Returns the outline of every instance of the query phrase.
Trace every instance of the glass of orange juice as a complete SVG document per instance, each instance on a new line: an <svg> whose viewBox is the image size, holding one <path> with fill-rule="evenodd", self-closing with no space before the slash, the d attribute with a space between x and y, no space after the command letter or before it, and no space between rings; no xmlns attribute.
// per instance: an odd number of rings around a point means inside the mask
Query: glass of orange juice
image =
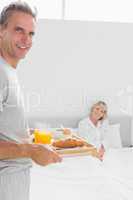
<svg viewBox="0 0 133 200"><path fill-rule="evenodd" d="M34 142L37 143L46 144L50 144L52 139L52 133L51 132L41 131L36 129L34 132L34 138L35 138Z"/></svg>

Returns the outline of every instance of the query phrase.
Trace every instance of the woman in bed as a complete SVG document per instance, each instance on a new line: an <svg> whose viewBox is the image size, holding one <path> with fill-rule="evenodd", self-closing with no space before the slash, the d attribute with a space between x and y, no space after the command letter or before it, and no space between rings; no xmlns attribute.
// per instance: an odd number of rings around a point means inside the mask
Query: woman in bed
<svg viewBox="0 0 133 200"><path fill-rule="evenodd" d="M78 134L86 140L91 144L95 146L98 149L99 155L101 158L102 160L106 147L107 149L108 143L107 145L106 134L108 126L107 113L107 107L106 103L102 101L98 101L97 103L93 104L90 110L89 116L80 121L78 127Z"/></svg>
<svg viewBox="0 0 133 200"><path fill-rule="evenodd" d="M92 106L89 113L89 116L80 121L78 127L78 135L90 144L97 148L99 155L100 159L103 159L103 157L105 150L108 146L108 142L106 138L108 137L106 137L108 130L108 126L109 126L107 118L107 105L106 103L102 101L99 101L92 105ZM69 135L67 134L71 134L71 130L69 129L64 129L64 134Z"/></svg>

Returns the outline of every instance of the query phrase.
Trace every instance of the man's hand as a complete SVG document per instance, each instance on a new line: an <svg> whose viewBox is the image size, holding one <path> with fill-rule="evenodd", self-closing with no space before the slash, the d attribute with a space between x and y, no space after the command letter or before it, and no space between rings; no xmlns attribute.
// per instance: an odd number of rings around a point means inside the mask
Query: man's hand
<svg viewBox="0 0 133 200"><path fill-rule="evenodd" d="M46 145L36 144L28 144L24 147L28 149L25 150L27 151L30 158L36 163L40 165L45 166L49 164L54 163L61 162L62 160L62 158L51 148Z"/></svg>

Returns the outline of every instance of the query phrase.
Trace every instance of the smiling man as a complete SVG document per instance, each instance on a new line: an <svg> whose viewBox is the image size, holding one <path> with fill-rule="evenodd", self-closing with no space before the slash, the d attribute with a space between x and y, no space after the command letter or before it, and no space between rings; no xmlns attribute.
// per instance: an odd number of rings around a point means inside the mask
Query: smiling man
<svg viewBox="0 0 133 200"><path fill-rule="evenodd" d="M31 160L43 166L53 163L60 162L61 159L56 152L43 146L28 143L29 136L27 130L27 122L25 118L23 98L20 89L18 82L16 69L20 60L23 59L31 47L32 45L32 40L34 35L36 22L36 15L26 3L19 2L15 2L4 8L0 16L0 199L5 200L28 200L29 198L30 169L31 165ZM24 141L28 141L25 144Z"/></svg>

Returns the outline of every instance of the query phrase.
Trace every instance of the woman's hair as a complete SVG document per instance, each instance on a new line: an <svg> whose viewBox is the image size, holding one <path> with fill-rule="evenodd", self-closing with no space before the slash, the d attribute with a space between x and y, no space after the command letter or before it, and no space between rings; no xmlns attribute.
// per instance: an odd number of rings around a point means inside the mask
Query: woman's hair
<svg viewBox="0 0 133 200"><path fill-rule="evenodd" d="M104 106L105 110L105 114L104 114L103 118L100 119L103 120L107 117L107 104L103 101L99 101L95 103L94 103L91 108L90 112L91 114L93 110L97 105L101 105Z"/></svg>
<svg viewBox="0 0 133 200"><path fill-rule="evenodd" d="M14 12L21 12L31 15L36 21L36 17L37 13L36 9L33 11L29 5L25 2L15 1L17 2L13 2L8 5L9 6L4 7L0 15L0 25L3 26L7 26L9 18L11 17Z"/></svg>

